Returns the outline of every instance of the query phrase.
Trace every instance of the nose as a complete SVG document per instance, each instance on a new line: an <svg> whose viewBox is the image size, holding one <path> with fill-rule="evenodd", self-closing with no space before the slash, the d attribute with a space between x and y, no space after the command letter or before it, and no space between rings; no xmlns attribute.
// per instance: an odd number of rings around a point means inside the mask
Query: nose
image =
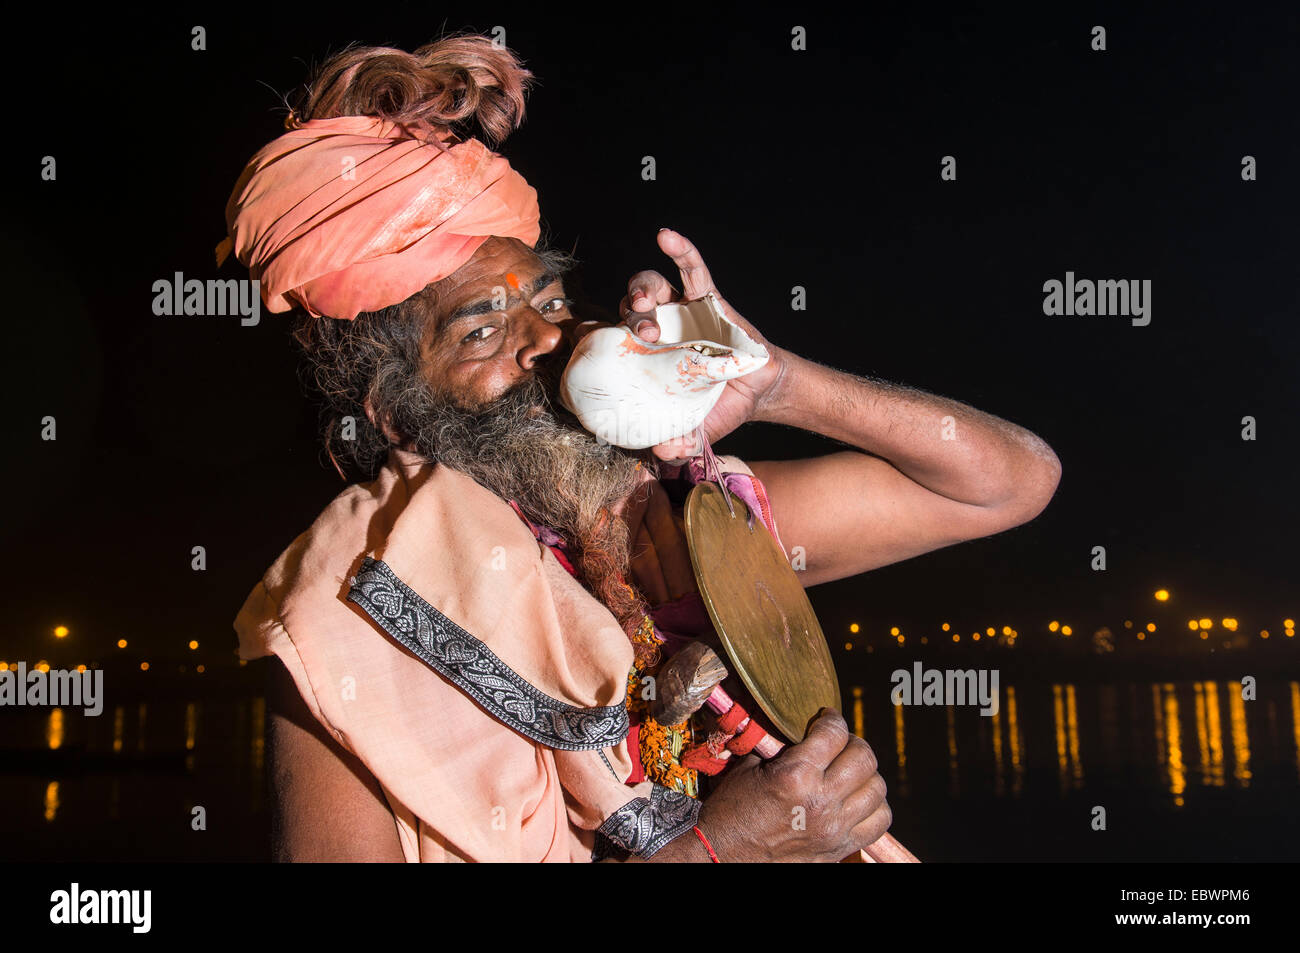
<svg viewBox="0 0 1300 953"><path fill-rule="evenodd" d="M564 340L564 333L560 326L553 322L549 321L533 308L527 310L528 320L517 356L520 367L526 370L534 370L541 361L553 360L559 356L558 352Z"/></svg>

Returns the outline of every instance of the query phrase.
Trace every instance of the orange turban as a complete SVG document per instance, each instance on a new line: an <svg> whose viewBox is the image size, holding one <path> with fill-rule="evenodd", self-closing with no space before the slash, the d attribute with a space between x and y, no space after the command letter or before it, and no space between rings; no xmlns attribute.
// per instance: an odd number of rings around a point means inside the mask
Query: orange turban
<svg viewBox="0 0 1300 953"><path fill-rule="evenodd" d="M465 264L489 236L512 237L534 247L540 235L537 193L504 159L475 138L444 147L429 134L371 117L351 116L303 122L258 151L244 170L226 207L228 237L216 248L219 266L232 251L261 283L261 295L269 312L284 312L299 304L312 316L353 320L357 314L397 304Z"/></svg>

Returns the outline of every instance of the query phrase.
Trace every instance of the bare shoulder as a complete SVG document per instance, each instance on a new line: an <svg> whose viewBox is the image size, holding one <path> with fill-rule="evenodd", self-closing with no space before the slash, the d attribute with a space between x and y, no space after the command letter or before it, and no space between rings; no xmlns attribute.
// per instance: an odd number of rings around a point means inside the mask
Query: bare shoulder
<svg viewBox="0 0 1300 953"><path fill-rule="evenodd" d="M394 817L377 781L356 756L347 751L315 720L285 667L277 658L270 658L267 692L269 766L273 805L273 832L275 860L283 862L351 861L356 862L402 862L404 858Z"/></svg>

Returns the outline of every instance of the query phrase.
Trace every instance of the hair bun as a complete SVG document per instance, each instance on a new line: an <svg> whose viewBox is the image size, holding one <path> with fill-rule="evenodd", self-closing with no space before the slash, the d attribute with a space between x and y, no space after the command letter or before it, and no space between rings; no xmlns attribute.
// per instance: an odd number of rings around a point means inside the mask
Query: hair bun
<svg viewBox="0 0 1300 953"><path fill-rule="evenodd" d="M421 47L412 53L389 47L351 45L325 62L307 86L306 101L296 113L301 121L356 115L372 116L394 122L446 128L465 139L476 125L489 145L495 147L523 122L526 94L534 77L509 50L478 34L453 34Z"/></svg>

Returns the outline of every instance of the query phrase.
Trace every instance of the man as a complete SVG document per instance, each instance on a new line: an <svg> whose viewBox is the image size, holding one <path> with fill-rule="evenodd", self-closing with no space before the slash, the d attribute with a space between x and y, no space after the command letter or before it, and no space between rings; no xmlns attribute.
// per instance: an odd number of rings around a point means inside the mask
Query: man
<svg viewBox="0 0 1300 953"><path fill-rule="evenodd" d="M269 310L306 310L297 334L324 400L328 447L375 478L346 490L282 556L250 595L236 622L244 658L276 654L271 726L280 856L287 859L428 860L586 860L594 855L645 861L837 860L878 840L891 821L874 755L833 710L812 721L806 738L768 762L738 756L705 794L678 748L693 738L691 725L659 726L636 706L627 675L652 673L669 648L698 635L679 610L698 603L670 486L705 447L752 419L790 424L860 447L809 460L745 463L726 457L722 469L748 488L765 525L807 552L801 581L809 587L1021 524L1040 512L1053 493L1061 470L1053 452L1033 434L963 404L827 369L774 345L721 297L699 253L686 237L664 228L657 241L679 270L681 292L653 270L634 275L619 311L645 341L656 340L655 305L715 293L728 316L770 350L768 365L729 384L698 432L638 454L600 443L555 399L559 375L575 342L595 325L577 319L563 290L564 258L540 245L535 193L501 157L452 130L472 118L498 141L520 119L527 76L510 54L479 37L450 37L414 52L352 48L325 65L300 120L250 162L227 208L231 247L260 280ZM790 825L792 807L804 808L806 826ZM657 734L678 732L671 754Z"/></svg>

